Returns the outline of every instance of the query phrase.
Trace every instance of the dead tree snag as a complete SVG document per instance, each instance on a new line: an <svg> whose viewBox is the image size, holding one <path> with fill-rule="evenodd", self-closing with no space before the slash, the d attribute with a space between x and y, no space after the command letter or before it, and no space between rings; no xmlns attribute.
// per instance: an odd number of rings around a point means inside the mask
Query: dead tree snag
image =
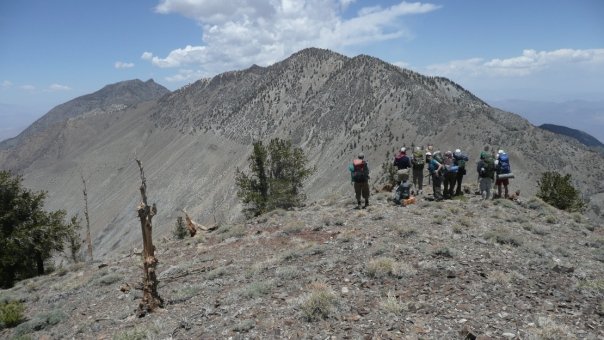
<svg viewBox="0 0 604 340"><path fill-rule="evenodd" d="M86 220L87 232L86 237L87 249L89 260L91 263L93 261L93 257L92 246L91 237L90 226L88 208L86 183L83 175L81 175L81 177L83 184L83 192L84 198L85 208L84 212Z"/></svg>
<svg viewBox="0 0 604 340"><path fill-rule="evenodd" d="M146 189L146 180L141 162L140 160L136 159L138 165L140 170L141 182L140 190L142 199L137 208L137 211L141 224L143 240L143 264L144 268L143 287L143 298L141 302L137 313L139 317L145 316L147 313L152 312L159 307L163 307L163 301L157 292L158 280L156 274L156 268L158 261L154 255L155 248L152 241L152 218L156 215L157 211L155 204L149 206L147 202Z"/></svg>
<svg viewBox="0 0 604 340"><path fill-rule="evenodd" d="M197 227L200 227L200 225L195 222L191 220L188 214L185 209L182 209L182 212L185 214L186 226L189 232L191 237L193 237L196 235L197 231Z"/></svg>

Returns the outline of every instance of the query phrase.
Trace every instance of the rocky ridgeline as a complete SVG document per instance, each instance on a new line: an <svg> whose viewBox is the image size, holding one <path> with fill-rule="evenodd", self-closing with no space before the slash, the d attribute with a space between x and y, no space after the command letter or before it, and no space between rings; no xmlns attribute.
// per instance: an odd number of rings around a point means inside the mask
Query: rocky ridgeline
<svg viewBox="0 0 604 340"><path fill-rule="evenodd" d="M74 265L56 270L53 274L20 282L12 289L0 292L1 300L14 299L25 301L27 321L15 328L0 331L2 339L21 334L42 339L56 338L137 339L145 337L162 339L239 338L268 338L495 339L601 339L604 335L604 228L581 216L556 210L536 198L484 201L473 195L442 202L429 202L420 197L417 204L406 207L395 206L388 200L390 193L375 193L368 209L354 210L353 199L334 195L293 211L275 211L240 224L220 225L217 230L184 240L156 238L160 275L159 292L165 302L165 308L143 318L136 318L134 312L141 298L141 258L137 250L114 258L101 265Z"/></svg>
<svg viewBox="0 0 604 340"><path fill-rule="evenodd" d="M319 201L333 194L348 194L348 164L360 151L365 154L372 170L372 181L382 178L380 165L390 161L399 147L432 144L440 151L460 149L469 156L472 167L486 144L495 150L503 149L509 154L515 178L512 184L528 197L535 194L538 181L545 170L572 175L573 184L588 202L590 216L604 218L604 182L596 169L604 169L604 157L575 142L535 127L520 116L491 107L458 85L444 78L424 76L366 55L348 57L326 50L308 48L268 67L252 66L245 70L228 72L196 82L171 93L151 81L130 81L109 85L99 91L58 106L40 120L47 121L76 116L69 124L61 121L41 130L34 123L28 133L0 145L0 168L15 170L23 175L25 186L35 191L43 190L49 192L48 209L66 209L69 215L83 216L80 173L85 176L90 193L91 232L96 252L100 259L108 254L130 248L135 241L138 222L132 212L137 203L139 177L133 159L139 156L148 171L151 196L162 212L156 219L158 233L166 233L184 207L201 223L216 221L231 223L241 218L241 205L236 195L235 169L247 169L252 140L288 139L302 148L317 171L305 184L305 192L311 200ZM84 114L88 112L105 112L116 105L128 106L113 114Z"/></svg>

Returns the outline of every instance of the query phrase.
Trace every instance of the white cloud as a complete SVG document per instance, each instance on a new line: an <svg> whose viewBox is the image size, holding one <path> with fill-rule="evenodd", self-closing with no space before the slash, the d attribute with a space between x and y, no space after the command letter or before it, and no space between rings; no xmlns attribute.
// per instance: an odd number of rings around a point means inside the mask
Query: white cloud
<svg viewBox="0 0 604 340"><path fill-rule="evenodd" d="M165 14L176 13L196 20L202 29L203 35L202 44L198 46L190 45L171 51L165 58L146 51L142 54L141 59L149 61L158 68L198 66L203 73L212 74L233 69L243 68L252 64L267 65L280 60L292 53L306 47L321 47L336 50L349 46L394 39L409 36L401 20L402 16L426 13L437 10L439 6L427 3L412 3L402 2L386 8L374 7L359 10L355 16L345 19L342 12L355 0L230 0L162 0L156 8L157 12Z"/></svg>
<svg viewBox="0 0 604 340"><path fill-rule="evenodd" d="M71 90L71 88L67 86L55 83L53 84L51 84L48 89L50 91L66 91Z"/></svg>
<svg viewBox="0 0 604 340"><path fill-rule="evenodd" d="M119 69L131 68L135 66L135 64L133 63L124 62L120 61L116 61L114 65L114 68Z"/></svg>
<svg viewBox="0 0 604 340"><path fill-rule="evenodd" d="M204 77L206 77L209 75L201 71L186 69L180 69L176 75L165 77L165 80L169 82L191 82L195 81Z"/></svg>
<svg viewBox="0 0 604 340"><path fill-rule="evenodd" d="M523 50L522 55L505 59L494 59L486 61L480 58L453 61L443 64L438 64L427 66L428 73L436 75L447 76L461 75L482 76L515 77L520 77L532 75L540 71L552 68L578 67L600 65L604 67L604 49L587 49L583 50L565 49L560 49L552 51L538 51L531 49Z"/></svg>
<svg viewBox="0 0 604 340"><path fill-rule="evenodd" d="M345 9L355 2L357 1L355 0L339 0L341 8L344 9Z"/></svg>
<svg viewBox="0 0 604 340"><path fill-rule="evenodd" d="M29 85L23 85L19 87L23 90L30 91L34 91L36 89L35 86L31 85L27 84Z"/></svg>
<svg viewBox="0 0 604 340"><path fill-rule="evenodd" d="M11 81L7 80L4 80L1 84L0 86L4 88L7 88L12 86L13 85Z"/></svg>

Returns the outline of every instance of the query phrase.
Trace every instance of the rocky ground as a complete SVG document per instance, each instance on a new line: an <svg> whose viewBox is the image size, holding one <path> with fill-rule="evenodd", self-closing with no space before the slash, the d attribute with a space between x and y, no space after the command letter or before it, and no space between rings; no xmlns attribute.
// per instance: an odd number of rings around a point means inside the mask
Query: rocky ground
<svg viewBox="0 0 604 340"><path fill-rule="evenodd" d="M13 289L0 291L0 301L19 300L25 304L26 322L0 331L0 338L62 339L247 339L300 338L321 339L604 339L604 227L579 215L561 212L534 198L484 201L472 194L442 202L430 202L420 195L417 204L406 207L393 206L388 193L375 193L367 210L355 210L352 198L332 197L293 211L276 211L240 224L222 225L216 230L183 240L157 236L156 242L160 283L159 292L165 303L164 308L143 318L135 317L135 311L141 299L142 262L137 250L117 256L101 264L78 264L59 268L52 274L19 282Z"/></svg>

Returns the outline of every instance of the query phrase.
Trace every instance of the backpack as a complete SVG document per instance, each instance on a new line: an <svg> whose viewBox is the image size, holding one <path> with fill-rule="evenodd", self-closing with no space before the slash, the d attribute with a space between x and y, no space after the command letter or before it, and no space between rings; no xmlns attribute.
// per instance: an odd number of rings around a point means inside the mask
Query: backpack
<svg viewBox="0 0 604 340"><path fill-rule="evenodd" d="M410 192L411 184L407 182L402 182L399 186L398 190L400 193L400 199L408 199L410 196Z"/></svg>
<svg viewBox="0 0 604 340"><path fill-rule="evenodd" d="M420 150L413 152L413 164L417 166L423 166L425 163L425 157L422 151Z"/></svg>
<svg viewBox="0 0 604 340"><path fill-rule="evenodd" d="M493 178L495 171L495 166L493 157L490 155L486 155L483 159L483 166L481 169L480 173L480 177L485 178Z"/></svg>
<svg viewBox="0 0 604 340"><path fill-rule="evenodd" d="M436 164L437 161L433 159L429 162L428 166L428 170L430 174L435 174L436 171L438 167ZM441 173L440 173L436 175L441 175Z"/></svg>
<svg viewBox="0 0 604 340"><path fill-rule="evenodd" d="M443 164L443 157L441 153L434 153L432 157L432 158L438 162L438 163Z"/></svg>
<svg viewBox="0 0 604 340"><path fill-rule="evenodd" d="M500 174L507 174L511 172L511 169L508 156L506 153L502 153L501 155L500 153L498 160L499 160L497 168L497 173Z"/></svg>
<svg viewBox="0 0 604 340"><path fill-rule="evenodd" d="M460 168L465 168L466 162L468 160L467 157L461 154L459 155L454 154L454 164L458 166Z"/></svg>
<svg viewBox="0 0 604 340"><path fill-rule="evenodd" d="M408 168L406 169L401 169L397 171L397 177L399 181L403 182L408 180L409 176L409 170Z"/></svg>
<svg viewBox="0 0 604 340"><path fill-rule="evenodd" d="M352 177L353 181L358 182L363 182L367 180L366 171L366 162L363 160L359 159L355 159L354 161L353 159L353 170Z"/></svg>

